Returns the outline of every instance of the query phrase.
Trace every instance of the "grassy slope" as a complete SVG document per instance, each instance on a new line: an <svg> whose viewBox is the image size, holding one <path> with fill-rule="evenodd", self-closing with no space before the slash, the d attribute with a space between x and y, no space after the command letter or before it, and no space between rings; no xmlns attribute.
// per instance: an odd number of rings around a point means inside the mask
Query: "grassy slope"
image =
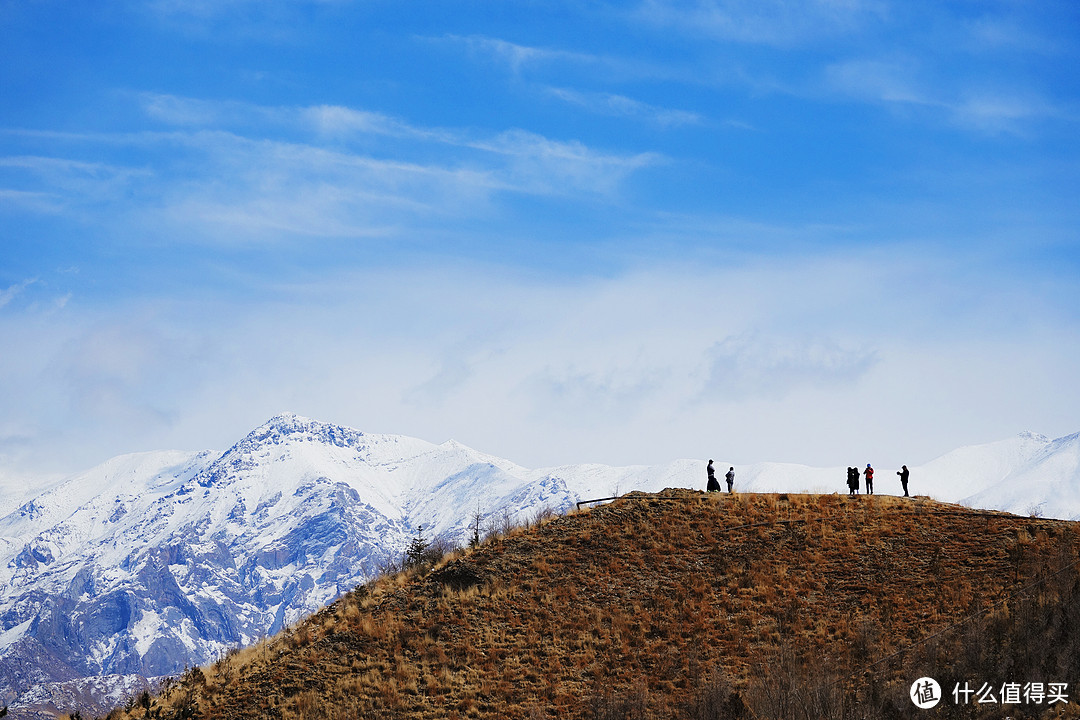
<svg viewBox="0 0 1080 720"><path fill-rule="evenodd" d="M492 540L426 574L401 575L358 589L289 631L186 676L156 702L162 717L182 717L185 705L213 718L691 717L708 685L722 672L726 686L744 693L786 653L812 658L852 690L868 680L857 670L868 670L878 684L906 676L896 662L873 664L1075 560L1080 538L1075 524L972 511L923 499L802 495L711 495L679 490L625 499Z"/></svg>

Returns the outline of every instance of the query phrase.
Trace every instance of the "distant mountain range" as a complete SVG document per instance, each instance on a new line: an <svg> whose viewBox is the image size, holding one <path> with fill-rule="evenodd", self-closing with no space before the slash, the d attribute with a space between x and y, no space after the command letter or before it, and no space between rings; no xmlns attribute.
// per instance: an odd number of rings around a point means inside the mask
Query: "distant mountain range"
<svg viewBox="0 0 1080 720"><path fill-rule="evenodd" d="M664 465L619 467L590 464L530 470L450 441L438 445L409 437L371 434L287 414L272 418L224 453L167 451L121 456L51 487L0 518L0 704L11 704L14 717L31 717L31 710L67 709L76 695L83 707L95 707L86 694L103 695L219 657L229 648L250 643L307 615L397 560L416 534L462 542L471 534L470 524L479 512L482 525L521 521L546 509L562 513L580 500L673 487L705 488L705 460L678 460ZM1024 434L1002 442L962 448L911 471L911 493L988 508L1067 519L1080 518L1080 434L1057 439ZM737 467L737 491L846 492L844 469L763 463ZM898 495L897 468L878 468L877 492ZM717 464L721 477L729 463Z"/></svg>
<svg viewBox="0 0 1080 720"><path fill-rule="evenodd" d="M1053 440L1035 433L1022 433L1012 438L987 444L962 447L923 465L910 467L909 490L911 494L927 495L939 500L980 508L1068 520L1080 520L1080 433ZM736 469L739 475L736 489L749 492L847 492L844 468L817 468L794 464L761 463ZM900 481L896 473L900 468L875 467L875 491L880 494L902 494Z"/></svg>

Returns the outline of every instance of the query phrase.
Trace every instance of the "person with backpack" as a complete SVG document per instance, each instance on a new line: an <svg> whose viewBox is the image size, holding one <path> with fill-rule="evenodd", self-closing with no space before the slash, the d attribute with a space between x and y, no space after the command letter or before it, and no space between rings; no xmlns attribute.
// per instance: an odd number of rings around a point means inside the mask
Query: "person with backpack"
<svg viewBox="0 0 1080 720"><path fill-rule="evenodd" d="M874 471L871 464L867 464L866 470L864 472L866 486L866 490L867 494L873 494L873 479Z"/></svg>
<svg viewBox="0 0 1080 720"><path fill-rule="evenodd" d="M902 470L897 472L900 477L904 493L904 497L910 497L908 491L908 487L909 471L906 465L902 465Z"/></svg>
<svg viewBox="0 0 1080 720"><path fill-rule="evenodd" d="M728 492L731 493L733 492L733 483L735 478L735 474L733 465L726 474L725 477L727 484Z"/></svg>
<svg viewBox="0 0 1080 720"><path fill-rule="evenodd" d="M709 459L707 467L707 475L708 479L707 488L707 492L719 492L721 488L715 476L715 472L712 459Z"/></svg>

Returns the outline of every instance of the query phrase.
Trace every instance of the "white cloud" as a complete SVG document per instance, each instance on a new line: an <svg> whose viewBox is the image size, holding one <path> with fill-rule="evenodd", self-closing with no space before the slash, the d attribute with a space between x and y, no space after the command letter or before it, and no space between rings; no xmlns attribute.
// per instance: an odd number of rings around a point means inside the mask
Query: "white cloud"
<svg viewBox="0 0 1080 720"><path fill-rule="evenodd" d="M131 0L136 11L145 13L173 31L203 35L214 33L227 34L233 41L238 36L255 37L263 41L288 42L294 38L298 26L310 21L310 10L349 4L354 0L276 0L270 3L263 0Z"/></svg>
<svg viewBox="0 0 1080 720"><path fill-rule="evenodd" d="M325 149L317 145L250 139L230 134L216 133L187 136L185 143L201 157L198 176L162 186L168 220L177 228L191 223L216 240L238 231L243 239L258 239L263 233L272 232L268 239L291 235L360 237L392 233L400 226L410 226L434 215L456 215L474 208L502 183L490 177L491 170L389 160ZM147 209L152 216L160 212L155 208Z"/></svg>
<svg viewBox="0 0 1080 720"><path fill-rule="evenodd" d="M1062 52L1065 48L1059 40L1040 30L1030 23L1026 23L1017 18L1006 16L984 15L965 23L964 27L968 34L967 41L963 44L975 52L1010 52L1017 51L1042 55L1056 55ZM1034 15L1044 22L1049 20L1050 16L1041 16L1036 7Z"/></svg>
<svg viewBox="0 0 1080 720"><path fill-rule="evenodd" d="M557 140L519 129L487 134L468 129L423 128L382 114L341 106L267 107L231 102L220 103L165 95L140 95L140 102L148 116L183 128L164 132L70 135L57 138L74 158L31 156L0 158L0 164L32 174L40 187L19 189L20 206L41 212L77 206L84 212L122 198L126 212L111 215L112 222L136 221L177 237L204 237L215 243L228 236L246 242L265 236L268 241L286 236L363 237L396 235L408 228L422 233L435 218L487 216L497 204L499 194L613 199L628 175L664 160L657 154L605 152L573 140ZM78 160L77 155L104 146L137 157L138 168Z"/></svg>
<svg viewBox="0 0 1080 720"><path fill-rule="evenodd" d="M745 43L784 46L818 42L840 35L850 35L858 32L869 23L877 21L885 12L884 3L867 0L812 0L805 2L789 2L785 0L644 0L633 12L638 21L661 27L673 27L691 34Z"/></svg>
<svg viewBox="0 0 1080 720"><path fill-rule="evenodd" d="M247 113L250 109L243 104L215 102L158 93L142 93L140 96L144 113L155 120L170 124L184 126L205 126L220 123L227 115L235 115L237 110Z"/></svg>
<svg viewBox="0 0 1080 720"><path fill-rule="evenodd" d="M508 66L513 72L518 73L527 67L546 64L605 65L612 63L611 59L595 55L551 48L543 48L523 45L496 38L481 36L467 36L447 35L441 40L463 45L472 51L493 57L498 61Z"/></svg>
<svg viewBox="0 0 1080 720"><path fill-rule="evenodd" d="M4 289L0 290L0 309L4 308L8 304L19 295L28 287L39 281L37 278L30 278L10 286Z"/></svg>
<svg viewBox="0 0 1080 720"><path fill-rule="evenodd" d="M103 182L120 183L126 182L135 176L146 176L147 171L99 162L88 162L70 158L39 156L0 156L0 167L13 168L24 170L49 180L53 184L68 188L80 189Z"/></svg>
<svg viewBox="0 0 1080 720"><path fill-rule="evenodd" d="M0 409L0 426L40 429L8 453L89 465L111 454L142 449L223 447L277 411L288 410L377 432L403 433L441 442L449 437L530 466L589 461L634 463L713 455L739 462L774 460L843 465L855 453L883 462L921 462L964 441L988 441L1027 429L1066 435L1080 391L1072 376L1080 335L1074 323L1045 323L1045 307L1036 300L1040 281L1025 281L1026 311L1004 316L993 288L1003 284L948 259L898 250L750 265L659 265L608 277L551 282L485 266L344 271L275 292L265 303L223 303L213 299L91 310L70 305L46 327L29 315L0 314L0 332L21 354L0 356L0 391L12 400Z"/></svg>
<svg viewBox="0 0 1080 720"><path fill-rule="evenodd" d="M299 111L302 117L313 125L320 134L334 136L350 135L358 133L435 139L436 133L415 128L380 113L354 109L340 106L322 105L314 107L304 108Z"/></svg>
<svg viewBox="0 0 1080 720"><path fill-rule="evenodd" d="M599 152L579 142L556 141L527 131L513 130L502 133L495 137L474 142L472 147L506 157L511 163L493 175L505 183L505 189L544 195L605 195L613 193L627 176L636 170L663 162L663 158L658 154L649 152L627 155Z"/></svg>
<svg viewBox="0 0 1080 720"><path fill-rule="evenodd" d="M964 91L949 107L955 122L960 125L991 133L1004 132L1021 132L1032 121L1051 118L1059 118L1075 122L1076 117L1070 117L1067 111L1050 103L1030 92L1019 92L995 90L987 91Z"/></svg>
<svg viewBox="0 0 1080 720"><path fill-rule="evenodd" d="M22 190L0 189L0 209L13 209L17 208L37 214L58 214L64 212L65 207L59 195L55 193Z"/></svg>
<svg viewBox="0 0 1080 720"><path fill-rule="evenodd" d="M638 118L663 127L671 127L687 125L701 125L705 122L702 116L694 112L658 107L619 94L605 93L583 92L565 88L547 88L547 93L568 103L582 107L594 113L612 116Z"/></svg>
<svg viewBox="0 0 1080 720"><path fill-rule="evenodd" d="M1066 99L1067 91L1054 92L1056 71L1047 66L1047 58L1062 53L1062 45L1045 25L1053 13L1025 19L1008 8L990 8L975 21L952 9L940 9L910 17L882 0L818 0L796 3L785 0L642 0L630 17L660 32L673 28L689 41L712 40L770 46L772 61L780 58L775 53L805 52L797 63L772 63L741 57L718 78L710 78L709 62L698 61L697 82L715 84L736 82L758 93L782 93L818 100L839 97L881 105L967 130L987 134L1025 134L1035 121L1053 119L1075 122L1080 114ZM701 50L702 57L726 57L725 52ZM818 46L829 48L821 57L810 52ZM906 25L918 21L918 29Z"/></svg>
<svg viewBox="0 0 1080 720"><path fill-rule="evenodd" d="M428 42L447 43L465 48L472 55L490 59L509 70L514 76L525 77L534 75L557 74L570 69L576 76L586 72L591 78L614 82L635 82L645 80L659 81L668 80L697 83L701 80L699 68L688 68L634 55L627 56L584 52L548 47L528 46L493 37L448 35L440 38L425 38Z"/></svg>
<svg viewBox="0 0 1080 720"><path fill-rule="evenodd" d="M548 196L613 194L628 174L656 161L653 155L622 156L597 152L580 143L554 141L535 134L516 131L470 142L455 162L443 163L381 159L307 144L252 140L230 135L196 136L189 140L209 160L204 178L168 188L176 222L195 217L207 227L219 224L256 233L268 230L306 235L355 236L394 233L400 228L422 225L431 218L483 212L496 192L508 192Z"/></svg>
<svg viewBox="0 0 1080 720"><path fill-rule="evenodd" d="M346 137L358 135L375 135L442 140L449 139L449 135L438 131L415 127L382 113L334 105L323 105L303 107L264 106L246 102L226 100L209 100L158 93L138 93L138 97L144 113L151 119L180 127L220 129L267 134L276 130L311 133L318 137Z"/></svg>
<svg viewBox="0 0 1080 720"><path fill-rule="evenodd" d="M0 194L18 204L21 208L35 213L60 214L76 209L80 212L91 206L111 203L127 196L135 184L146 180L151 174L144 169L100 162L90 162L67 157L29 156L0 156L0 167L12 170L11 175L17 177L21 187L16 190L0 190Z"/></svg>
<svg viewBox="0 0 1080 720"><path fill-rule="evenodd" d="M856 383L871 370L879 360L875 352L841 345L827 337L795 337L782 339L764 338L754 333L726 337L709 349L708 375L704 390L706 396L741 400L758 397L782 400L795 390L806 386L825 389Z"/></svg>
<svg viewBox="0 0 1080 720"><path fill-rule="evenodd" d="M922 87L918 77L920 69L914 61L890 61L861 59L844 61L825 67L825 76L828 83L837 90L858 98L879 102L891 102L918 105L943 105L940 101L931 98Z"/></svg>
<svg viewBox="0 0 1080 720"><path fill-rule="evenodd" d="M609 367L599 370L581 370L573 366L561 368L547 367L524 379L518 389L530 398L531 415L546 422L553 417L574 417L573 424L579 426L583 424L594 425L609 423L622 424L644 412L654 403L657 395L665 391L668 380L667 371L662 368L646 369L622 366L617 362L611 362Z"/></svg>
<svg viewBox="0 0 1080 720"><path fill-rule="evenodd" d="M926 110L961 128L987 133L1020 132L1033 120L1049 118L1073 119L1066 110L1047 101L1030 89L1016 90L1005 87L998 88L987 86L987 81L981 81L984 87L975 87L965 79L946 77L936 80L930 80L930 70L915 60L856 59L832 64L824 69L825 84L829 89L857 100Z"/></svg>

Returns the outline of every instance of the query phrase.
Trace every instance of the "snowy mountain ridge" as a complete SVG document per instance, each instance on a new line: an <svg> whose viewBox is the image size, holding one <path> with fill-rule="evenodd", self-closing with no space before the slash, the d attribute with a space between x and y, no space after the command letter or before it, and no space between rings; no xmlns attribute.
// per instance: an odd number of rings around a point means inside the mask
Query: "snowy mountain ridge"
<svg viewBox="0 0 1080 720"><path fill-rule="evenodd" d="M593 464L531 470L452 441L437 444L403 436L370 434L285 413L258 427L224 453L166 451L119 456L36 495L0 519L0 705L41 704L50 687L108 674L135 688L132 678L158 676L210 660L231 647L247 644L313 611L367 579L400 554L417 531L458 541L468 537L471 518L479 509L486 523L527 518L544 508L562 512L582 500L641 490L704 486L704 460L680 460L657 466L615 467ZM912 470L912 492L989 508L1067 518L1080 517L1080 433L1055 440L1027 433L996 443L962 448ZM762 463L737 467L737 491L841 492L845 469ZM900 482L880 467L877 492L897 495Z"/></svg>

